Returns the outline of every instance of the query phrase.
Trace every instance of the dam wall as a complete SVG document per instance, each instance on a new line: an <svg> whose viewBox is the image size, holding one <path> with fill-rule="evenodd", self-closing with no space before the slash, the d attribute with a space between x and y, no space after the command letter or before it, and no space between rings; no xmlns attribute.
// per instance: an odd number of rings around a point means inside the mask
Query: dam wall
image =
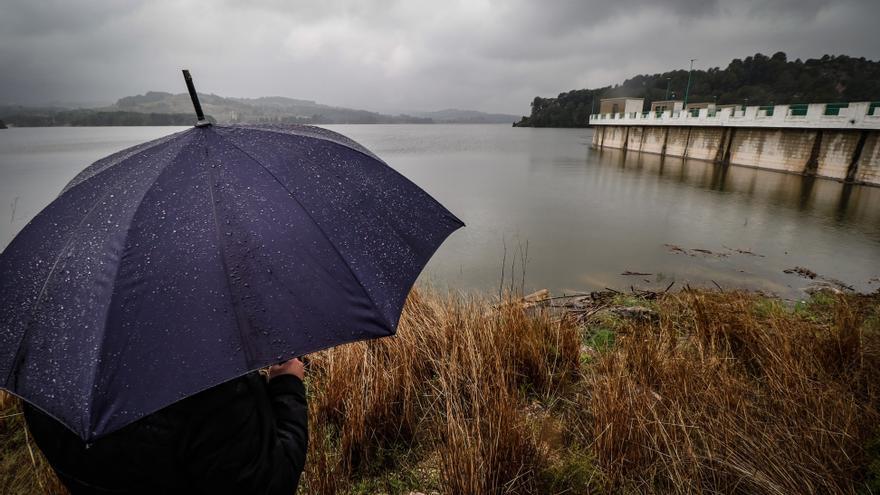
<svg viewBox="0 0 880 495"><path fill-rule="evenodd" d="M872 132L867 137L858 162L854 177L855 182L870 184L880 184L880 133L876 132Z"/></svg>
<svg viewBox="0 0 880 495"><path fill-rule="evenodd" d="M792 115L783 108L749 107L741 112L727 108L712 116L706 108L675 117L672 112L633 114L608 114L607 118L595 116L592 144L598 148L612 148L752 167L782 172L800 174L880 186L880 104L849 104L844 115L825 115L829 110L818 111L823 104L810 105L804 115Z"/></svg>
<svg viewBox="0 0 880 495"><path fill-rule="evenodd" d="M690 128L676 127L674 128L669 128L668 131L666 154L683 157L685 156L689 140Z"/></svg>
<svg viewBox="0 0 880 495"><path fill-rule="evenodd" d="M805 172L812 150L817 131L801 129L746 129L735 129L731 146L729 163L754 167L794 173Z"/></svg>
<svg viewBox="0 0 880 495"><path fill-rule="evenodd" d="M645 130L641 144L641 151L651 153L660 154L665 152L664 146L666 141L668 129L657 127L647 127Z"/></svg>

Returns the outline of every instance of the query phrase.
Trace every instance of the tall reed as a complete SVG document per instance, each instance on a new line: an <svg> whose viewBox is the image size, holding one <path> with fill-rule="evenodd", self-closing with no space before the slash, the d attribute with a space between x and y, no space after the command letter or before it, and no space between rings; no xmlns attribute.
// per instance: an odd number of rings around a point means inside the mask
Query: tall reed
<svg viewBox="0 0 880 495"><path fill-rule="evenodd" d="M586 311L587 319L565 316L552 308L423 290L411 293L395 337L337 347L312 356L308 380L310 403L310 450L301 494L434 492L448 494L595 493L878 493L880 476L880 295L823 295L793 306L758 294L692 291L664 294L653 300L618 297L617 304L645 306L637 311ZM36 449L32 458L17 402L0 394L0 493L64 493Z"/></svg>

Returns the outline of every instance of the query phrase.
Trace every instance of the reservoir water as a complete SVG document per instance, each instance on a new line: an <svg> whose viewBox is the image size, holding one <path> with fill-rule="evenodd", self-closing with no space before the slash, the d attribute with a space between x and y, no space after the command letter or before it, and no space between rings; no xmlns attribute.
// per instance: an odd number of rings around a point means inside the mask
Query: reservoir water
<svg viewBox="0 0 880 495"><path fill-rule="evenodd" d="M668 284L752 288L791 298L803 297L802 289L814 282L783 270L802 266L827 279L833 278L864 292L880 288L880 189L733 166L721 167L710 163L613 150L591 150L591 129L515 129L505 125L340 125L328 127L357 140L437 198L467 224L440 248L421 278L442 287L497 291L502 279L528 290L548 287L556 293L612 288L666 288ZM22 227L55 196L78 171L104 155L182 129L169 127L103 127L99 128L16 128L0 131L0 248L5 247Z"/></svg>

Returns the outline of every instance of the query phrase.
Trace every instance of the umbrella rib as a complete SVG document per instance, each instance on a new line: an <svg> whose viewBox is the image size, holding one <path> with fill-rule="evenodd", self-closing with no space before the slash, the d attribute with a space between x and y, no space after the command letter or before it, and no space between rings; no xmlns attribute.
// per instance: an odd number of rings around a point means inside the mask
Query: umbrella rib
<svg viewBox="0 0 880 495"><path fill-rule="evenodd" d="M143 195L139 198L126 228L124 236L122 240L122 251L120 255L120 261L115 265L116 269L112 281L109 301L107 305L103 320L102 332L106 334L107 323L108 323L114 294L115 294L117 282L122 261L125 255L125 246L132 228L134 219L137 215L148 193L168 169L168 165L172 164L191 143L184 143L176 153L169 159L156 176L144 190ZM97 361L93 370L93 374L91 382L93 386L90 393L89 402L90 408L93 404L93 399L95 391L94 383L98 376L101 369L102 360L101 355L105 341L103 334L101 339L99 339L98 350L96 351ZM90 431L94 425L89 424ZM88 415L91 416L91 408Z"/></svg>
<svg viewBox="0 0 880 495"><path fill-rule="evenodd" d="M246 367L250 368L255 360L254 352L250 343L249 339L246 338L247 332L246 328L250 328L246 316L241 313L239 306L239 299L233 289L233 285L229 279L229 263L227 259L227 253L225 248L220 230L219 219L217 211L215 198L213 189L216 187L216 179L214 175L213 168L208 173L208 186L216 235L217 235L217 247L219 252L227 287L236 319L236 327L238 331L242 347L245 351L246 357Z"/></svg>
<svg viewBox="0 0 880 495"><path fill-rule="evenodd" d="M357 152L370 158L375 159L386 166L390 170L405 180L409 181L380 159L368 153L334 140L326 140L318 137L301 135L301 137L334 144L346 149ZM335 176L338 180L344 181L354 189L361 193L367 193L366 189L357 184L348 178L340 175L339 173L327 167L322 162L317 162L316 165L329 174ZM411 252L415 252L407 238L400 230L397 226L383 219L383 223L388 226ZM256 161L256 159L245 151L237 146L232 139L228 139L235 147L244 153L250 158ZM290 136L290 134L271 129L272 128L265 128L269 132ZM381 208L385 211L390 211L383 203L374 203L377 207ZM264 128L259 127L253 127L254 130L264 130ZM292 196L289 190L285 189Z"/></svg>
<svg viewBox="0 0 880 495"><path fill-rule="evenodd" d="M393 330L394 326L387 318L383 311L381 311L373 298L347 260L342 254L339 249L312 215L296 196L272 171L253 156L241 148L232 140L221 135L221 138L228 142L232 146L250 159L269 174L290 196L302 209L316 227L332 247L348 269L361 288L376 311L381 317L383 322L387 325L389 330Z"/></svg>
<svg viewBox="0 0 880 495"><path fill-rule="evenodd" d="M423 190L404 175L389 165L383 160L368 150L360 148L358 143L348 144L342 140L328 139L321 136L287 133L282 130L267 126L266 127L253 125L249 126L242 125L241 128L269 132L286 136L295 136L322 142L328 142L358 153L381 163L387 167L391 174L405 182L413 184L437 206L442 210L444 216L465 227L465 223L447 210L432 197ZM353 183L346 178L340 176L334 171L321 164L317 164L324 170L350 183ZM224 136L224 138L231 142L235 148L240 150L248 156L256 161L253 156L237 146L232 138ZM302 127L309 128L315 126L302 125ZM340 134L339 136L344 139L349 139L345 136ZM395 226L391 225L398 233L399 231ZM357 184L353 186L357 189ZM385 207L381 204L377 206Z"/></svg>
<svg viewBox="0 0 880 495"><path fill-rule="evenodd" d="M45 295L49 282L54 274L62 257L71 245L75 237L75 233L79 230L99 204L112 193L112 188L108 188L92 205L79 222L75 228L71 229L68 237L63 247L58 253L53 264L45 278L40 291L34 303L30 318L24 328L15 353L11 366L4 383L9 386L9 380L13 372L17 369L21 356L21 349L26 336L35 318L40 305ZM144 149L140 152L145 152L163 143L157 143L156 145ZM127 156L118 163L120 163L140 153ZM77 186L85 182L78 183ZM62 266L66 266L65 262Z"/></svg>
<svg viewBox="0 0 880 495"><path fill-rule="evenodd" d="M355 142L354 145L348 144L342 140L330 139L319 136L287 133L281 130L270 127L252 126L241 126L244 128L289 136L293 135L319 141L329 142L351 150L370 158L374 159L387 166L393 175L408 182L412 182L411 180L368 150L357 147L359 144ZM450 212L446 211L447 216L449 216L456 222L464 226L464 222ZM315 127L308 125L303 125L304 128ZM348 139L346 136L339 134L344 139ZM437 201L431 198L433 202L437 203ZM325 166L324 169L330 171ZM239 147L233 144L239 150ZM248 153L242 150L246 154ZM438 203L439 206L443 206Z"/></svg>
<svg viewBox="0 0 880 495"><path fill-rule="evenodd" d="M95 177L115 167L131 158L161 145L165 144L172 139L189 131L180 131L137 146L136 150L129 152L129 150L122 150L85 168L76 175L64 188L59 195L64 194L68 191L90 181ZM83 174L89 172L97 163L114 157L118 159L112 164L104 167L85 178L81 178Z"/></svg>
<svg viewBox="0 0 880 495"><path fill-rule="evenodd" d="M253 125L249 126L243 125L241 128L266 132L288 136L292 136L303 137L319 141L330 142L359 153L370 158L386 164L383 160L357 143L352 141L346 136L319 127L308 125L301 125L305 129L313 128L335 133L343 139L330 139L334 136L326 136L299 134L294 134L268 126L263 126Z"/></svg>
<svg viewBox="0 0 880 495"><path fill-rule="evenodd" d="M26 336L36 316L37 311L45 295L48 284L64 254L68 249L73 241L74 235L79 229L101 201L109 195L109 191L103 194L89 209L74 229L72 229L67 240L55 259L41 287L41 289L35 301L29 318L27 323L22 331L12 364L6 378L5 383L8 387L10 378L20 363L22 346Z"/></svg>

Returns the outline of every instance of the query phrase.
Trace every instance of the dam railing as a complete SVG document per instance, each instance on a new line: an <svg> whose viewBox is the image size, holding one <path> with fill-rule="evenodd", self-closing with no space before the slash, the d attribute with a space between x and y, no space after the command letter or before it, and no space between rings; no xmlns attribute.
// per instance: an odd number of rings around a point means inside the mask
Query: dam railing
<svg viewBox="0 0 880 495"><path fill-rule="evenodd" d="M707 108L657 112L658 111L596 114L590 116L590 125L683 126L699 126L833 129L880 129L880 102L854 102L850 103L824 103L737 107Z"/></svg>

